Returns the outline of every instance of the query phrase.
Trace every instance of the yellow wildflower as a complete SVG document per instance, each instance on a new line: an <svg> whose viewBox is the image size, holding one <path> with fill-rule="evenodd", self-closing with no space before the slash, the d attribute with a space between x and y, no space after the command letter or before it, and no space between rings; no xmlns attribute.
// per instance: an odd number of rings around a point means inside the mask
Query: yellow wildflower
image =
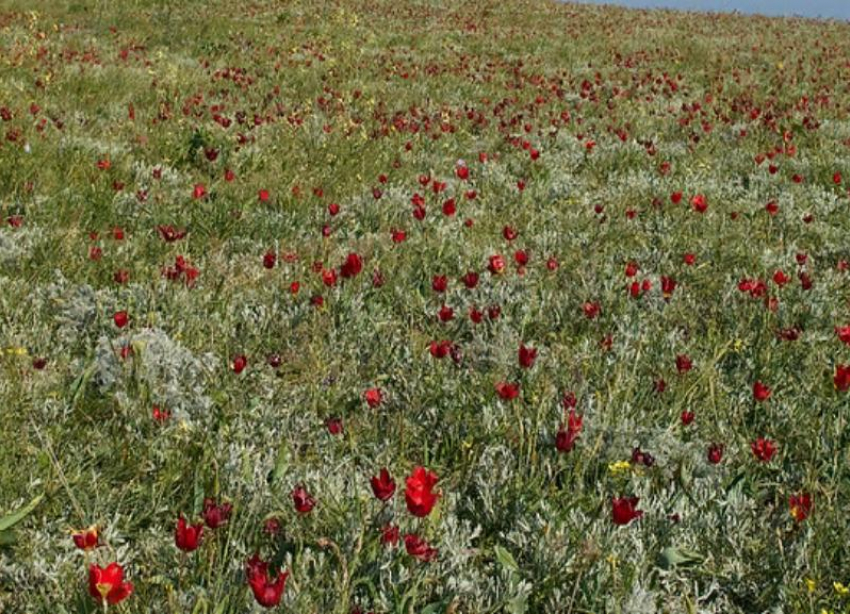
<svg viewBox="0 0 850 614"><path fill-rule="evenodd" d="M616 476L620 474L629 472L631 469L631 463L628 461L619 461L617 462L611 463L608 465L608 469L611 474Z"/></svg>

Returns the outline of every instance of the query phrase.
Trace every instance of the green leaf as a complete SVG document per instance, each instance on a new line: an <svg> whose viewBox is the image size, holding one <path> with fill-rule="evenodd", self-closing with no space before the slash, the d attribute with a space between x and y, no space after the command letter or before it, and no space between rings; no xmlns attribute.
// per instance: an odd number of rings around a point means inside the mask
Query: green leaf
<svg viewBox="0 0 850 614"><path fill-rule="evenodd" d="M657 564L661 569L669 570L675 567L686 567L699 565L704 561L704 557L698 553L684 549L668 546L660 552L657 560Z"/></svg>
<svg viewBox="0 0 850 614"><path fill-rule="evenodd" d="M519 572L519 566L511 553L506 549L496 544L494 551L496 558L502 567L512 572Z"/></svg>
<svg viewBox="0 0 850 614"><path fill-rule="evenodd" d="M0 532L6 531L21 521L37 507L44 498L44 494L42 493L29 502L27 505L17 511L0 518Z"/></svg>
<svg viewBox="0 0 850 614"><path fill-rule="evenodd" d="M8 530L0 532L0 548L10 547L15 545L17 542L17 534L12 530Z"/></svg>
<svg viewBox="0 0 850 614"><path fill-rule="evenodd" d="M528 608L527 595L518 595L506 603L506 611L512 614L525 614Z"/></svg>
<svg viewBox="0 0 850 614"><path fill-rule="evenodd" d="M443 602L435 602L428 605L422 610L421 609L421 614L436 614L443 609Z"/></svg>
<svg viewBox="0 0 850 614"><path fill-rule="evenodd" d="M269 483L274 483L281 479L285 474L289 466L289 451L286 442L282 442L279 448L274 468L270 474L268 479Z"/></svg>

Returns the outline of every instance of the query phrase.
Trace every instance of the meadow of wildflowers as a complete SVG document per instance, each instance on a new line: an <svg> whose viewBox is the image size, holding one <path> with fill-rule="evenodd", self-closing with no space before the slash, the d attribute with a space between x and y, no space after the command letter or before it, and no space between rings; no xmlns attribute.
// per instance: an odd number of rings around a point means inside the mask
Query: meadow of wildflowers
<svg viewBox="0 0 850 614"><path fill-rule="evenodd" d="M850 23L623 9L534 0L85 1L7 0L0 10L0 612L224 614L270 611L310 614L850 612L850 430Z"/></svg>

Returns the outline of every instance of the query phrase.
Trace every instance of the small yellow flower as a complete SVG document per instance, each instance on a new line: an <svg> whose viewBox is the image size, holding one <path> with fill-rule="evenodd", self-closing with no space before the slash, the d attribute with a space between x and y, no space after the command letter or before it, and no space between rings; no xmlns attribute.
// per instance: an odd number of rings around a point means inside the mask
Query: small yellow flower
<svg viewBox="0 0 850 614"><path fill-rule="evenodd" d="M805 581L808 592L811 593L815 592L816 588L816 584L815 580L811 578L806 578Z"/></svg>
<svg viewBox="0 0 850 614"><path fill-rule="evenodd" d="M631 463L628 461L619 461L617 462L611 463L608 465L608 469L611 474L615 476L620 474L629 472L631 469Z"/></svg>
<svg viewBox="0 0 850 614"><path fill-rule="evenodd" d="M605 559L610 566L615 569L618 567L619 563L619 558L612 554Z"/></svg>
<svg viewBox="0 0 850 614"><path fill-rule="evenodd" d="M839 582L833 582L833 586L836 593L841 596L845 596L850 594L850 588L846 587L846 586Z"/></svg>
<svg viewBox="0 0 850 614"><path fill-rule="evenodd" d="M736 353L741 351L743 348L744 343L743 340L739 339L735 339L734 344L734 350Z"/></svg>

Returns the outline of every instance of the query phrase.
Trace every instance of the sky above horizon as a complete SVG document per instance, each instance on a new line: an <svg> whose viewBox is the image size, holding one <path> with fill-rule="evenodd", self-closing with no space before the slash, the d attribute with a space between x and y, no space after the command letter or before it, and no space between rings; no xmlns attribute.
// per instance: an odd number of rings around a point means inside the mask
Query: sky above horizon
<svg viewBox="0 0 850 614"><path fill-rule="evenodd" d="M788 16L792 15L850 20L850 0L571 0L586 4L612 4L635 8L667 8L683 10L713 11L750 13L774 16Z"/></svg>

